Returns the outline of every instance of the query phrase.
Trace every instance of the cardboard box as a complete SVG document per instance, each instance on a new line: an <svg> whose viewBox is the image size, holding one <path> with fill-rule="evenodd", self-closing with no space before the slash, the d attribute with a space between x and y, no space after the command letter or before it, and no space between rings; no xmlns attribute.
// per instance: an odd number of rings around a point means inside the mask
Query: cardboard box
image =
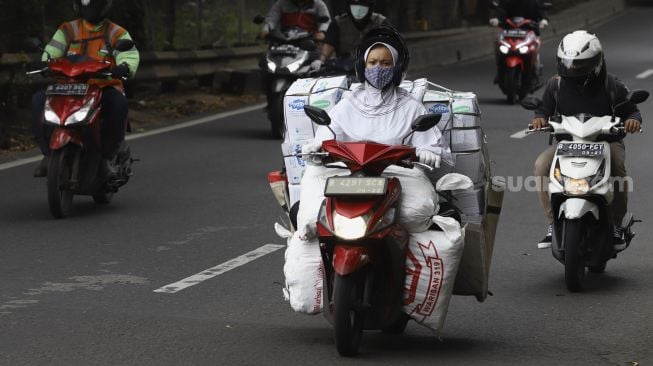
<svg viewBox="0 0 653 366"><path fill-rule="evenodd" d="M335 88L311 94L309 98L310 105L315 107L320 108L328 112L330 110L340 101L344 93L345 89L338 88Z"/></svg>
<svg viewBox="0 0 653 366"><path fill-rule="evenodd" d="M452 128L460 128L481 127L481 119L480 115L471 113L459 114L461 113L454 113L453 115Z"/></svg>
<svg viewBox="0 0 653 366"><path fill-rule="evenodd" d="M456 206L464 215L471 216L483 215L484 213L486 204L485 199L485 187L481 188L476 188L468 190L458 191L452 192L455 199L452 204Z"/></svg>
<svg viewBox="0 0 653 366"><path fill-rule="evenodd" d="M484 136L480 128L473 128L463 129L454 128L443 131L443 135L444 143L451 148L451 151L455 153L470 152L475 152L480 150L484 142Z"/></svg>
<svg viewBox="0 0 653 366"><path fill-rule="evenodd" d="M302 146L313 140L300 140L302 141L290 142L286 142L282 143L281 148L284 159L287 179L289 184L299 184L306 168L306 162L301 157L293 156L289 156L297 153L301 153Z"/></svg>
<svg viewBox="0 0 653 366"><path fill-rule="evenodd" d="M469 113L480 114L481 112L476 97L473 93L469 93L472 97L468 98L454 97L452 105L452 111L455 113Z"/></svg>
<svg viewBox="0 0 653 366"><path fill-rule="evenodd" d="M314 137L315 126L310 119L304 112L304 106L309 100L309 96L286 96L284 99L284 115L287 129L286 138L286 142L291 142L309 139Z"/></svg>
<svg viewBox="0 0 653 366"><path fill-rule="evenodd" d="M301 189L301 185L299 184L289 184L289 188L290 206L288 207L292 208L294 204L300 200Z"/></svg>
<svg viewBox="0 0 653 366"><path fill-rule="evenodd" d="M349 89L349 82L347 76L337 76L335 77L328 77L317 79L311 91L309 92L314 93L321 92L327 90L336 88L345 89Z"/></svg>
<svg viewBox="0 0 653 366"><path fill-rule="evenodd" d="M481 151L470 153L458 153L454 154L455 160L454 172L462 174L470 178L473 182L475 186L487 182L486 171L486 163L485 158Z"/></svg>
<svg viewBox="0 0 653 366"><path fill-rule="evenodd" d="M303 79L299 79L294 82L289 88L286 92L285 96L296 95L306 95L310 94L312 90L318 79L314 78L307 78Z"/></svg>

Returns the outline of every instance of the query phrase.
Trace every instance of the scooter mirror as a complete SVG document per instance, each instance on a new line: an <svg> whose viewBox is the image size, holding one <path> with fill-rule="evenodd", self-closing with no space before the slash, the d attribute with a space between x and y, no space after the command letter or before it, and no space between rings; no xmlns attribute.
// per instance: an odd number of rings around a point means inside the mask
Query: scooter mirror
<svg viewBox="0 0 653 366"><path fill-rule="evenodd" d="M627 99L631 102L635 104L639 104L642 103L647 100L649 96L649 92L644 90L632 90L634 91L630 92Z"/></svg>
<svg viewBox="0 0 653 366"><path fill-rule="evenodd" d="M540 108L543 104L543 103L539 98L535 97L526 97L520 103L522 107L528 110L534 110Z"/></svg>
<svg viewBox="0 0 653 366"><path fill-rule="evenodd" d="M257 24L261 25L260 24L264 23L265 19L265 17L259 14L255 16L252 21L253 21L253 23Z"/></svg>
<svg viewBox="0 0 653 366"><path fill-rule="evenodd" d="M134 41L127 39L121 39L116 42L114 49L120 52L123 52L131 50L135 45Z"/></svg>
<svg viewBox="0 0 653 366"><path fill-rule="evenodd" d="M411 124L411 130L418 132L423 132L428 130L436 126L441 120L442 114L428 114L420 116Z"/></svg>
<svg viewBox="0 0 653 366"><path fill-rule="evenodd" d="M315 123L319 125L326 126L330 125L331 121L330 117L327 112L320 108L305 105L304 110L305 114Z"/></svg>

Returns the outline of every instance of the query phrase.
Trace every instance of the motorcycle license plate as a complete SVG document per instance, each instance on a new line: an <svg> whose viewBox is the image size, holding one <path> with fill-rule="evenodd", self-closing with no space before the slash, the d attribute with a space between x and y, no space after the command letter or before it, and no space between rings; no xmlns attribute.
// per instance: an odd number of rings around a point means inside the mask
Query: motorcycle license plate
<svg viewBox="0 0 653 366"><path fill-rule="evenodd" d="M386 191L388 178L376 177L331 177L327 179L327 183L325 189L325 196L346 195L356 196L383 195Z"/></svg>
<svg viewBox="0 0 653 366"><path fill-rule="evenodd" d="M596 143L559 143L556 151L556 155L561 156L582 157L586 157L603 156L604 152L604 144Z"/></svg>
<svg viewBox="0 0 653 366"><path fill-rule="evenodd" d="M46 90L46 95L66 95L71 96L75 95L82 96L87 94L88 88L88 84L84 84L78 83L80 84L57 84L49 85Z"/></svg>
<svg viewBox="0 0 653 366"><path fill-rule="evenodd" d="M526 37L527 33L526 31L518 29L511 29L509 30L505 30L504 32L504 36L509 37L518 38L522 38Z"/></svg>

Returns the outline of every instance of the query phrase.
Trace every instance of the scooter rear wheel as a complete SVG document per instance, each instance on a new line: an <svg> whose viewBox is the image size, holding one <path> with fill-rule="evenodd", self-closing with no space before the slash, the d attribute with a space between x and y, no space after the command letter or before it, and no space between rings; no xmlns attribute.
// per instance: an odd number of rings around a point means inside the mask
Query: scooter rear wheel
<svg viewBox="0 0 653 366"><path fill-rule="evenodd" d="M585 241L585 237L581 220L565 220L563 230L564 240L563 244L565 249L564 263L565 267L565 280L567 289L572 292L577 292L582 290L582 286L585 274L584 247Z"/></svg>
<svg viewBox="0 0 653 366"><path fill-rule="evenodd" d="M360 282L355 274L345 276L335 275L333 300L334 304L334 317L335 339L338 352L341 356L349 357L357 354L362 336L364 321L364 313L361 308L361 301L363 294L363 290Z"/></svg>
<svg viewBox="0 0 653 366"><path fill-rule="evenodd" d="M51 213L56 218L63 218L69 215L71 208L74 193L70 189L69 184L72 178L72 169L75 152L71 146L67 146L59 150L53 151L49 160L47 181L48 201Z"/></svg>

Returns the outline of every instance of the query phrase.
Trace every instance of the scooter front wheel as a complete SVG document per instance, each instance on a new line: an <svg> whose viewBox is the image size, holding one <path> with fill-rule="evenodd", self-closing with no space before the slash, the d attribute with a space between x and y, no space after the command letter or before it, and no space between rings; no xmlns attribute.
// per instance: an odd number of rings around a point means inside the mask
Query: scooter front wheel
<svg viewBox="0 0 653 366"><path fill-rule="evenodd" d="M518 98L519 93L521 88L521 71L517 68L511 68L506 70L504 82L504 91L506 95L509 104L515 104Z"/></svg>
<svg viewBox="0 0 653 366"><path fill-rule="evenodd" d="M347 276L335 275L333 300L334 304L334 317L335 339L338 352L342 356L348 357L356 355L361 341L364 322L364 313L361 307L363 292L362 284L357 279L356 273Z"/></svg>
<svg viewBox="0 0 653 366"><path fill-rule="evenodd" d="M565 269L565 281L567 289L572 292L577 292L582 290L582 285L585 274L584 247L585 241L585 234L581 220L565 220L563 230L564 241L563 243L565 251L564 261Z"/></svg>
<svg viewBox="0 0 653 366"><path fill-rule="evenodd" d="M48 201L51 213L56 218L63 218L69 215L71 209L73 197L73 193L69 185L72 178L72 169L75 153L74 148L69 145L59 150L53 151L49 160L47 181Z"/></svg>
<svg viewBox="0 0 653 366"><path fill-rule="evenodd" d="M268 96L268 118L269 116L272 137L276 139L284 139L286 131L285 123L284 118L284 106L283 102L284 98L284 93L282 92L280 93L274 93Z"/></svg>

